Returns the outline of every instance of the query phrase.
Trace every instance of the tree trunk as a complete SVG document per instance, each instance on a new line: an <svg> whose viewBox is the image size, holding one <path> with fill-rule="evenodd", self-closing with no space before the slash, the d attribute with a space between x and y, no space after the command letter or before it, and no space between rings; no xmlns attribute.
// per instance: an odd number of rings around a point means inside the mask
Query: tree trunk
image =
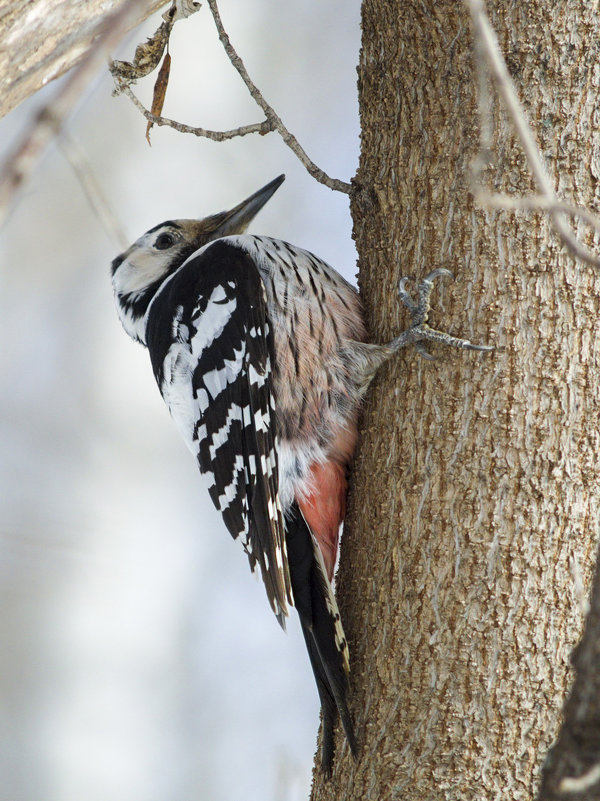
<svg viewBox="0 0 600 801"><path fill-rule="evenodd" d="M585 597L594 561L600 481L597 422L600 405L599 350L595 333L600 293L599 272L575 261L558 242L543 215L484 211L475 207L469 191L469 165L477 153L476 80L469 20L461 2L364 0L359 75L362 151L353 204L361 290L374 341L387 341L409 322L395 294L400 275L420 276L440 265L454 270L456 283L434 289L432 323L454 334L497 346L492 355L435 350L440 359L429 363L409 349L380 374L367 397L350 495L337 590L351 653L353 710L361 752L355 764L338 736L338 754L330 782L316 770L312 799L326 800L525 799L534 796L544 755L558 731L562 703L570 682L569 656L581 633ZM597 205L600 147L596 118L599 4L573 0L552 4L542 0L495 0L487 5L508 65L560 194L592 209ZM496 111L495 160L487 175L491 189L519 194L531 192L533 186L504 114Z"/></svg>

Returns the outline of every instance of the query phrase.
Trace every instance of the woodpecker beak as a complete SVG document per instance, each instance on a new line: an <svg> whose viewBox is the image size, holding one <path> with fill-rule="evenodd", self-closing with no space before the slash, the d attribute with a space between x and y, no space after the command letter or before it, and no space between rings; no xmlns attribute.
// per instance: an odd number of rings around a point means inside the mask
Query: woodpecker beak
<svg viewBox="0 0 600 801"><path fill-rule="evenodd" d="M273 195L285 179L286 175L282 174L229 211L216 215L219 224L213 236L215 238L243 233L251 221Z"/></svg>

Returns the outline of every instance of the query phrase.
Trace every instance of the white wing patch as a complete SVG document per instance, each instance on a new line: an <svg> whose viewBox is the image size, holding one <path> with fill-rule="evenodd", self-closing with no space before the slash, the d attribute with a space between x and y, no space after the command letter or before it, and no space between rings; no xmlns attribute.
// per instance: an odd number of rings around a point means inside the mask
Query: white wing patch
<svg viewBox="0 0 600 801"><path fill-rule="evenodd" d="M168 351L163 364L164 379L161 392L171 415L190 450L197 456L197 446L193 438L198 409L203 415L209 407L210 398L215 399L228 384L238 376L243 364L244 348L235 352L235 360L226 360L223 368L210 371L203 377L206 389L200 388L195 398L192 389L191 375L203 351L207 348L221 335L237 306L236 297L228 300L223 286L218 285L212 292L204 312L200 312L200 304L194 308L193 319L196 333L190 338L189 326L182 323L183 306L178 306L172 322L172 332L173 342Z"/></svg>
<svg viewBox="0 0 600 801"><path fill-rule="evenodd" d="M214 433L209 443L209 450L212 461L216 458L216 452L218 448L227 442L230 433L231 425L234 420L243 421L243 416L242 407L234 402L229 409L224 425ZM201 427L205 430L202 432L206 437L206 426ZM199 431L199 439L204 438L200 436L200 428Z"/></svg>
<svg viewBox="0 0 600 801"><path fill-rule="evenodd" d="M201 313L199 306L194 309L193 316L196 332L190 342L192 351L199 356L203 350L211 345L213 341L221 335L237 306L237 301L235 297L226 302L225 289L219 284L213 291L209 299L205 311Z"/></svg>

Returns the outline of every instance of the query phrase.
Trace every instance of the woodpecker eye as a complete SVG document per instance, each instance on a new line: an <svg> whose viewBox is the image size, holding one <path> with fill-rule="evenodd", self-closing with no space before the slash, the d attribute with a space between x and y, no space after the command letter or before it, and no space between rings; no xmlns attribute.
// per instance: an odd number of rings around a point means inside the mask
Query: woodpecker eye
<svg viewBox="0 0 600 801"><path fill-rule="evenodd" d="M167 249L173 246L175 242L174 238L171 234L167 233L161 233L157 238L154 244L154 247L159 250Z"/></svg>

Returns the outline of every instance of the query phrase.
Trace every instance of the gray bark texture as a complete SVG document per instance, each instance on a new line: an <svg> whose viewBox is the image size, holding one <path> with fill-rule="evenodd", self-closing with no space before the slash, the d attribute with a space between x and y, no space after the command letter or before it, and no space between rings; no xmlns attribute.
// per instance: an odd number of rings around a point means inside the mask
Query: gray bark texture
<svg viewBox="0 0 600 801"><path fill-rule="evenodd" d="M491 355L437 349L438 362L425 362L411 349L389 364L374 383L365 404L342 549L337 592L351 651L353 713L360 745L360 758L353 762L339 734L333 778L327 782L316 767L311 798L326 801L521 800L535 797L545 756L560 728L562 705L571 684L570 654L580 638L596 549L600 484L598 416L600 409L600 351L596 331L600 301L600 273L570 257L541 213L486 211L475 206L469 187L469 166L478 153L477 86L470 21L460 1L364 0L359 74L362 150L352 203L362 294L374 342L388 341L409 323L395 292L400 275L422 276L438 265L453 269L457 282L434 289L432 325L497 348ZM599 6L586 0L490 0L487 10L559 195L597 211L600 193L599 69ZM495 156L485 176L491 190L516 194L532 193L532 181L505 115L494 100ZM599 237L581 228L582 241L593 247Z"/></svg>
<svg viewBox="0 0 600 801"><path fill-rule="evenodd" d="M7 0L0 5L0 118L43 86L61 75L80 60L90 48L99 24L112 12L132 0L28 0ZM138 11L131 23L132 28L165 4L167 0L140 0Z"/></svg>

